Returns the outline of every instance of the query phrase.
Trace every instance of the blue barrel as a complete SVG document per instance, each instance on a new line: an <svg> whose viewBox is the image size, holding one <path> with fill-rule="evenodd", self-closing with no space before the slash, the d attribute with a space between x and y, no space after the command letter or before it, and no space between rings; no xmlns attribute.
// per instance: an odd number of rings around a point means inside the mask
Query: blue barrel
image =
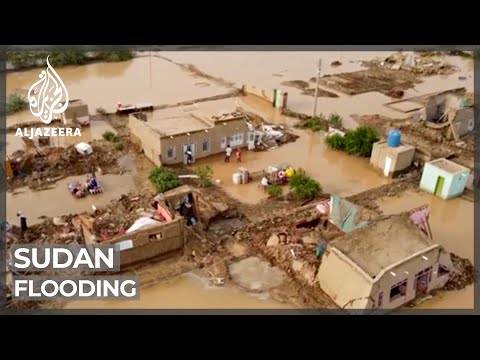
<svg viewBox="0 0 480 360"><path fill-rule="evenodd" d="M387 141L387 145L390 147L399 147L401 143L401 134L399 130L397 130L393 129L388 132Z"/></svg>

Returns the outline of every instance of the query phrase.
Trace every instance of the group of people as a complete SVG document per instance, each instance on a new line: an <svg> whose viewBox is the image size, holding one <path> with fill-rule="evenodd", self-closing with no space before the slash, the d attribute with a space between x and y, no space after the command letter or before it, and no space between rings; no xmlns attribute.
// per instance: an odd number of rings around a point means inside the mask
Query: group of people
<svg viewBox="0 0 480 360"><path fill-rule="evenodd" d="M231 155L233 150L230 145L228 145L225 151L225 162L230 162ZM242 157L241 149L239 148L237 148L235 152L236 156L237 162L241 162L241 155Z"/></svg>
<svg viewBox="0 0 480 360"><path fill-rule="evenodd" d="M87 180L85 184L88 190L94 190L98 188L98 183L94 174L87 176Z"/></svg>
<svg viewBox="0 0 480 360"><path fill-rule="evenodd" d="M295 173L295 169L291 168L293 167L288 167L287 169L279 171L275 173L273 181L272 180L267 174L264 175L259 185L261 187L266 191L268 187L269 186L273 184L283 185L287 183L288 183L289 178L292 177Z"/></svg>
<svg viewBox="0 0 480 360"><path fill-rule="evenodd" d="M186 161L188 165L192 164L193 162L193 153L190 147L188 147L185 153L186 157ZM233 150L230 145L228 145L225 150L225 157L224 161L226 162L230 162L230 160ZM240 148L237 148L235 151L237 162L241 162L242 158L242 153Z"/></svg>

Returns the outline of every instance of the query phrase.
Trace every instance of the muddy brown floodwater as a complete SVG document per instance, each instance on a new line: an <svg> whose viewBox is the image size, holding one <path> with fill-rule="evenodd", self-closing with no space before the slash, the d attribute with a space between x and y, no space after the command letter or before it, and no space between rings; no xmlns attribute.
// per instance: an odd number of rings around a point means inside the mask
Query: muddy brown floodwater
<svg viewBox="0 0 480 360"><path fill-rule="evenodd" d="M207 280L192 273L187 273L151 286L140 290L140 300L136 301L76 301L67 303L64 308L69 309L100 309L104 308L115 309L291 309L292 307L288 305L274 300L263 294L250 294L233 287L228 286L218 287L210 285Z"/></svg>
<svg viewBox="0 0 480 360"><path fill-rule="evenodd" d="M392 52L343 51L261 52L165 52L161 55L180 63L190 63L208 74L234 82L237 87L247 83L263 89L277 88L288 93L288 108L296 112L308 114L312 113L314 100L312 96L303 95L301 90L283 85L284 81L302 80L306 81L315 76L318 59L322 59L321 76L364 70L360 62L374 59L388 57ZM388 108L382 105L393 100L379 92L373 92L350 96L333 91L338 94L339 98L318 97L318 112L326 114L336 112L344 118L344 124L347 128L354 127L357 123L349 116L353 114L377 114L389 117L398 118L406 117L406 114ZM427 93L456 87L465 86L469 92L473 92L473 61L456 56L444 56L445 60L458 67L461 71L447 76L433 76L424 78L424 82L406 92L405 97L421 95ZM337 67L330 64L337 59L343 64ZM460 80L459 76L466 76L467 80ZM322 88L331 92L330 88Z"/></svg>
<svg viewBox="0 0 480 360"><path fill-rule="evenodd" d="M222 154L197 161L194 166L206 164L210 165L214 171L213 179L221 181L221 186L225 188L227 192L240 201L253 204L257 203L266 197L265 193L258 186L260 180L241 185L233 185L232 176L240 167L245 167L252 173L265 169L269 166L273 166L286 163L297 168L302 168L322 185L324 192L337 194L341 196L346 196L385 184L390 181L375 172L369 165L368 159L353 157L341 152L329 150L324 142L324 132L313 133L309 130L303 130L289 129L300 137L296 141L264 152L258 152L243 150L242 155L242 163L237 163L233 155L230 163L225 163ZM273 123L290 127L295 124L296 120L280 114L278 110L273 108L265 101L259 100L254 97L246 97L238 101L238 105L248 111L252 111L258 114L268 121Z"/></svg>
<svg viewBox="0 0 480 360"><path fill-rule="evenodd" d="M86 211L92 212L92 205L99 207L107 204L111 201L117 198L122 194L134 189L134 181L131 174L118 175L106 174L105 175L97 174L98 181L105 189L104 193L93 195L88 195L84 198L74 198L69 192L67 188L68 183L75 181L85 182L86 174L83 176L75 176L66 178L58 181L54 184L54 188L41 191L33 191L27 187L16 189L14 193L8 192L6 201L7 207L7 222L14 224L18 224L18 219L15 214L19 211L23 211L28 219L28 224L33 224L41 222L40 216L52 217L80 213Z"/></svg>
<svg viewBox="0 0 480 360"><path fill-rule="evenodd" d="M195 76L172 63L155 57L151 58L151 68L149 57L140 57L129 61L116 63L97 63L80 66L69 66L56 69L68 90L70 99L82 99L89 107L89 112L94 115L96 108L101 107L110 112L114 111L117 102L128 103L150 102L156 105L169 104L227 93L230 89L216 84L208 80ZM37 80L40 69L27 70L8 73L6 85L7 94L17 91L27 93L30 86ZM29 122L36 120L28 110L7 116L7 125ZM202 86L197 86L201 80Z"/></svg>
<svg viewBox="0 0 480 360"><path fill-rule="evenodd" d="M427 193L419 192L407 192L398 197L391 197L380 199L377 203L382 211L387 214L399 213L426 204L430 204L430 223L434 240L444 247L447 251L452 252L464 258L468 258L473 264L474 260L474 204L467 200L456 198L446 201ZM440 292L431 299L420 304L415 308L434 309L472 309L474 306L474 288L472 284L464 289L459 291Z"/></svg>

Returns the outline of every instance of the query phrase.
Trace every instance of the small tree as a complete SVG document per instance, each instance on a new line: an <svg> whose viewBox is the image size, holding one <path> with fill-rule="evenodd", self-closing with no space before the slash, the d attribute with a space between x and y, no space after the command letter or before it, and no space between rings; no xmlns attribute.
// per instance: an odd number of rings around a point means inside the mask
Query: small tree
<svg viewBox="0 0 480 360"><path fill-rule="evenodd" d="M275 184L273 185L268 186L267 191L268 195L269 195L274 198L277 199L281 198L283 194L283 190L281 186Z"/></svg>
<svg viewBox="0 0 480 360"><path fill-rule="evenodd" d="M333 134L331 135L326 137L325 141L327 145L330 149L344 151L345 149L345 141L344 137L339 134Z"/></svg>
<svg viewBox="0 0 480 360"><path fill-rule="evenodd" d="M316 197L318 195L323 191L319 183L304 173L303 169L299 171L293 175L289 181L289 185L295 197L299 199L304 200Z"/></svg>
<svg viewBox="0 0 480 360"><path fill-rule="evenodd" d="M171 169L164 167L158 167L154 168L150 171L149 178L152 184L158 192L162 193L177 187L181 185L181 183L178 177Z"/></svg>
<svg viewBox="0 0 480 360"><path fill-rule="evenodd" d="M194 172L199 178L200 185L203 187L209 187L213 184L212 180L213 174L213 169L208 165L203 165L205 166L200 166L196 168L195 168Z"/></svg>
<svg viewBox="0 0 480 360"><path fill-rule="evenodd" d="M357 155L367 157L371 155L373 144L379 140L379 137L377 133L373 128L366 126L361 126L352 131L348 131L344 137L345 147L345 151L352 155Z"/></svg>

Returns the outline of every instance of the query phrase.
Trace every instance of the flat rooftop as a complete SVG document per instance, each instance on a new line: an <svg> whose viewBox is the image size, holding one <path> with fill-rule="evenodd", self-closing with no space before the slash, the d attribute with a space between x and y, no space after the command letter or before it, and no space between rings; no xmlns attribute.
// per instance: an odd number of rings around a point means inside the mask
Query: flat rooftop
<svg viewBox="0 0 480 360"><path fill-rule="evenodd" d="M387 141L386 140L382 140L377 143L378 145L376 146L385 147L389 147L389 149L390 149L391 152L396 153L400 153L404 151L409 150L413 148L413 146L406 144L400 144L400 146L396 147L390 147L388 145Z"/></svg>
<svg viewBox="0 0 480 360"><path fill-rule="evenodd" d="M370 276L374 278L384 269L411 256L416 253L426 249L435 243L417 227L411 221L408 214L401 214L392 216L371 223L361 228L348 233L332 241L330 245L341 251ZM391 236L394 232L395 236Z"/></svg>
<svg viewBox="0 0 480 360"><path fill-rule="evenodd" d="M148 126L165 136L171 136L212 128L216 122L227 121L233 119L238 105L238 98L229 98L217 100L207 101L186 105L182 105L156 110L152 112L146 112Z"/></svg>
<svg viewBox="0 0 480 360"><path fill-rule="evenodd" d="M430 162L429 164L430 164L449 173L453 174L466 171L469 171L469 169L453 162L449 160L442 158L443 159L438 159Z"/></svg>
<svg viewBox="0 0 480 360"><path fill-rule="evenodd" d="M211 128L211 124L208 121L189 113L184 114L180 114L171 116L161 117L155 114L151 117L147 118L147 124L153 129L165 136L176 135Z"/></svg>

